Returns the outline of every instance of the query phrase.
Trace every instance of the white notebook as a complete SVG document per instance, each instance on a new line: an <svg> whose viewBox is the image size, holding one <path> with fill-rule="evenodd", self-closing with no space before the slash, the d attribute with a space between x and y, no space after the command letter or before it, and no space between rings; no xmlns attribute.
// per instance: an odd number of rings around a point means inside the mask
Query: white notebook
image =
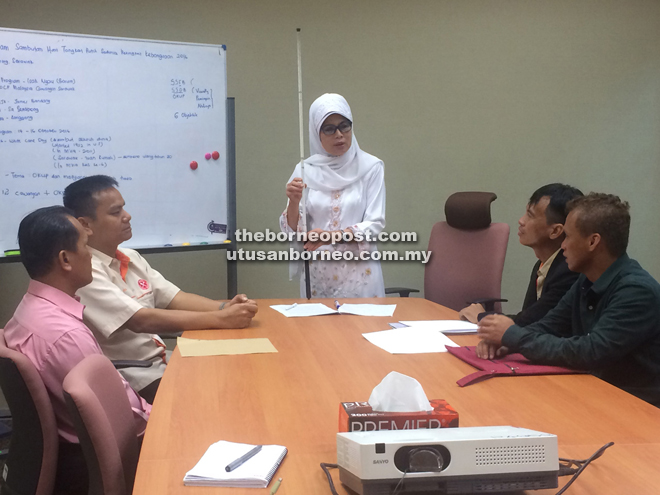
<svg viewBox="0 0 660 495"><path fill-rule="evenodd" d="M225 467L230 463L253 449L255 445L236 443L224 441L220 441L211 445L201 459L184 477L184 485L193 486L213 486L259 488L266 488L283 460L287 453L286 447L277 445L265 445L258 453L234 470L226 472Z"/></svg>

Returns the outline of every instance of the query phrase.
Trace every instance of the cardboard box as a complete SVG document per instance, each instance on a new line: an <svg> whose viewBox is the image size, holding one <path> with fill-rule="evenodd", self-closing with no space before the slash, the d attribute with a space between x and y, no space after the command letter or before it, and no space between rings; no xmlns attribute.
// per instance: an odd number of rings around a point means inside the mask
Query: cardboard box
<svg viewBox="0 0 660 495"><path fill-rule="evenodd" d="M418 412L374 412L368 402L348 402L340 403L339 410L339 432L389 430L458 427L458 412L444 400L439 399L429 401L434 410Z"/></svg>

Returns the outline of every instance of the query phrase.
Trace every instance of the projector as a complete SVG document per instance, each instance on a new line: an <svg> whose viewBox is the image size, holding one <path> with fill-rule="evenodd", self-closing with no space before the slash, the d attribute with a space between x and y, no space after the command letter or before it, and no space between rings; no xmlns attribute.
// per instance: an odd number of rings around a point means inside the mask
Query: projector
<svg viewBox="0 0 660 495"><path fill-rule="evenodd" d="M512 491L557 488L559 470L557 437L551 434L509 426L469 427L438 429L395 430L337 433L337 458L341 482L360 495L378 495L405 494L431 492L439 494L494 493Z"/></svg>

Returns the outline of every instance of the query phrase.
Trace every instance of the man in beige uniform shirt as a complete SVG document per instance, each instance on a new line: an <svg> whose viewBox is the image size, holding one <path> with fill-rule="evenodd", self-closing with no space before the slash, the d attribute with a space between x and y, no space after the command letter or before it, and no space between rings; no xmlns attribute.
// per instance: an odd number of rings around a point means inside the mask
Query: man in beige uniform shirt
<svg viewBox="0 0 660 495"><path fill-rule="evenodd" d="M105 355L112 359L148 360L154 364L147 368L128 368L121 370L126 379L147 401L152 402L167 362L164 344L156 334L197 329L226 328L246 328L257 311L257 304L242 294L227 302L217 301L182 291L150 266L148 262L136 251L117 247L132 237L131 216L124 209L125 202L117 189L118 183L109 176L97 175L81 179L67 186L64 193L64 204L75 212L77 218L88 231L92 256L93 282L76 292L85 306L84 319L96 337Z"/></svg>

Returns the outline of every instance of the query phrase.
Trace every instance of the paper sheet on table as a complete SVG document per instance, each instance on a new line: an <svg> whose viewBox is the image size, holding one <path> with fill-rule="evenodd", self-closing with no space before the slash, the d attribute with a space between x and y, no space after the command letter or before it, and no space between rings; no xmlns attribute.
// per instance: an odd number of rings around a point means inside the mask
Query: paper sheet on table
<svg viewBox="0 0 660 495"><path fill-rule="evenodd" d="M287 305L275 305L269 306L273 309L288 317L303 317L333 314L337 314L337 311L321 303L301 303L303 304Z"/></svg>
<svg viewBox="0 0 660 495"><path fill-rule="evenodd" d="M339 309L339 313L344 314L349 314L365 316L384 316L389 317L393 316L396 308L396 304L392 305L361 304L360 304L342 304Z"/></svg>
<svg viewBox="0 0 660 495"><path fill-rule="evenodd" d="M393 315L397 304L391 305L361 304L341 304L338 311L320 303L304 303L292 305L275 305L269 306L273 309L288 317L298 317L315 316L333 314L347 314L365 316L384 316L389 317Z"/></svg>
<svg viewBox="0 0 660 495"><path fill-rule="evenodd" d="M188 339L190 338L177 337L177 345L182 357L189 357L223 355L233 355L263 353L277 353L278 351L272 344L268 338L232 339L214 340Z"/></svg>
<svg viewBox="0 0 660 495"><path fill-rule="evenodd" d="M406 327L402 328L362 334L368 341L377 346L392 354L405 354L428 353L446 352L446 345L457 347L454 342L442 333L436 330L419 328Z"/></svg>
<svg viewBox="0 0 660 495"><path fill-rule="evenodd" d="M409 327L433 329L448 334L473 334L477 332L478 326L470 322L459 320L425 320L421 321L400 321L399 323L403 324Z"/></svg>

